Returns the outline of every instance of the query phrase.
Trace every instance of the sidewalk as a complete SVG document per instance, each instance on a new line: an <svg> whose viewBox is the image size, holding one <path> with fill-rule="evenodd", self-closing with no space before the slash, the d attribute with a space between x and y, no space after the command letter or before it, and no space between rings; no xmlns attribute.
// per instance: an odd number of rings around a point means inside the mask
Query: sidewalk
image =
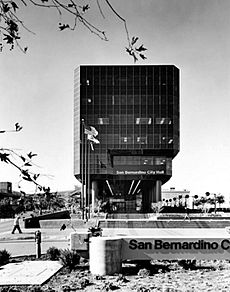
<svg viewBox="0 0 230 292"><path fill-rule="evenodd" d="M11 235L11 231L0 232L0 250L6 249L10 253L12 257L36 255L35 231L40 230L41 234L41 253L45 254L48 248L53 246L64 249L69 247L69 235L73 231L69 229L62 231L55 229L29 229L22 228L22 234L16 233ZM41 285L45 282L63 266L60 263L51 261L24 261L20 263L12 263L2 266L0 270L0 287L6 285Z"/></svg>
<svg viewBox="0 0 230 292"><path fill-rule="evenodd" d="M62 231L55 229L26 229L22 228L22 234L16 233L11 235L11 231L2 232L0 235L0 250L6 249L10 253L12 258L13 257L31 255L35 255L36 253L35 231L40 230L41 232L41 251L43 255L49 248L54 246L58 248L65 249L69 247L69 238L71 231L73 230L69 229Z"/></svg>
<svg viewBox="0 0 230 292"><path fill-rule="evenodd" d="M29 228L30 229L21 228L22 232L20 235L17 230L13 235L10 231L2 232L0 235L0 242L5 241L25 240L31 240L35 241L35 232L39 230L41 233L42 241L68 241L69 234L74 231L69 229L68 229L60 231L61 230L55 229L49 229L33 228L35 229Z"/></svg>

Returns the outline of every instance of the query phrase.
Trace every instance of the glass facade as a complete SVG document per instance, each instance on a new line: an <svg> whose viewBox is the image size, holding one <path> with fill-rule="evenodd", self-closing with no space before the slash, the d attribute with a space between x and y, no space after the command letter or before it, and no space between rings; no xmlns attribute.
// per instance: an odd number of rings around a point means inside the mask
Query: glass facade
<svg viewBox="0 0 230 292"><path fill-rule="evenodd" d="M127 191L125 185L130 186L130 182L141 180L142 189L148 189L150 185L157 181L164 183L172 176L172 160L179 151L179 69L172 65L85 65L79 67L75 70L74 93L74 173L77 178L81 177L82 168L81 155L84 151L81 147L81 120L84 119L85 123L96 128L99 133L97 137L101 144L94 145L94 151L90 151L89 157L90 173L90 181L98 181L99 192L106 192L111 194L112 186L118 184L123 185L122 197ZM108 189L108 182L110 182L111 189Z"/></svg>

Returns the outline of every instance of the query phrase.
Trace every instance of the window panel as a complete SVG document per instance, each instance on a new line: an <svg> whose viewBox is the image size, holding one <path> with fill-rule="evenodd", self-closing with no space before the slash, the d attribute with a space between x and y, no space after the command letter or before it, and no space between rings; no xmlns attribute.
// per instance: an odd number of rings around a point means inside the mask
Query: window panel
<svg viewBox="0 0 230 292"><path fill-rule="evenodd" d="M98 124L103 125L109 124L109 118L98 118Z"/></svg>

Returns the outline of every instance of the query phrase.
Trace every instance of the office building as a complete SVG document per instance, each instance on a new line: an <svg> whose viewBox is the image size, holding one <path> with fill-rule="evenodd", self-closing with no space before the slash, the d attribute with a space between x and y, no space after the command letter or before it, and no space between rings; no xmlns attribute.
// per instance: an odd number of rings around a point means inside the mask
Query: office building
<svg viewBox="0 0 230 292"><path fill-rule="evenodd" d="M75 69L74 90L74 174L77 179L81 179L85 167L89 168L88 179L90 183L90 195L93 206L97 200L107 200L121 212L133 212L137 210L143 212L151 212L151 204L161 200L161 186L169 180L172 175L172 161L179 151L179 69L173 65L80 65ZM84 162L85 147L81 148L82 128L81 123L82 119L86 125L95 127L98 132L97 138L101 144L94 144L94 150L89 150L87 167Z"/></svg>

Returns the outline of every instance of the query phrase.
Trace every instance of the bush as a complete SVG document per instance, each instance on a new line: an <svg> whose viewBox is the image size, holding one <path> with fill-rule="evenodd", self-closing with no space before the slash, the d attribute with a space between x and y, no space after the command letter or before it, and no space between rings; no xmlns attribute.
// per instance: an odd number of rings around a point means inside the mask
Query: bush
<svg viewBox="0 0 230 292"><path fill-rule="evenodd" d="M95 237L102 236L102 229L100 227L94 226L96 227L93 226L89 228L88 231L91 232L92 236Z"/></svg>
<svg viewBox="0 0 230 292"><path fill-rule="evenodd" d="M0 218L13 218L15 213L14 212L14 211L11 205L2 204L1 206L0 204Z"/></svg>
<svg viewBox="0 0 230 292"><path fill-rule="evenodd" d="M43 292L44 290L39 286L35 286L37 285L33 286L29 286L27 290L27 291L34 292Z"/></svg>
<svg viewBox="0 0 230 292"><path fill-rule="evenodd" d="M11 255L5 248L4 250L0 250L0 265L3 265L9 263L9 258L10 260Z"/></svg>
<svg viewBox="0 0 230 292"><path fill-rule="evenodd" d="M59 258L62 265L67 268L71 271L74 269L77 264L79 264L80 260L80 257L78 253L74 251L72 251L68 249L63 249L65 250L60 250L60 256Z"/></svg>
<svg viewBox="0 0 230 292"><path fill-rule="evenodd" d="M50 247L47 251L47 255L48 259L53 261L58 260L59 260L60 254L60 250L58 248L54 247Z"/></svg>

